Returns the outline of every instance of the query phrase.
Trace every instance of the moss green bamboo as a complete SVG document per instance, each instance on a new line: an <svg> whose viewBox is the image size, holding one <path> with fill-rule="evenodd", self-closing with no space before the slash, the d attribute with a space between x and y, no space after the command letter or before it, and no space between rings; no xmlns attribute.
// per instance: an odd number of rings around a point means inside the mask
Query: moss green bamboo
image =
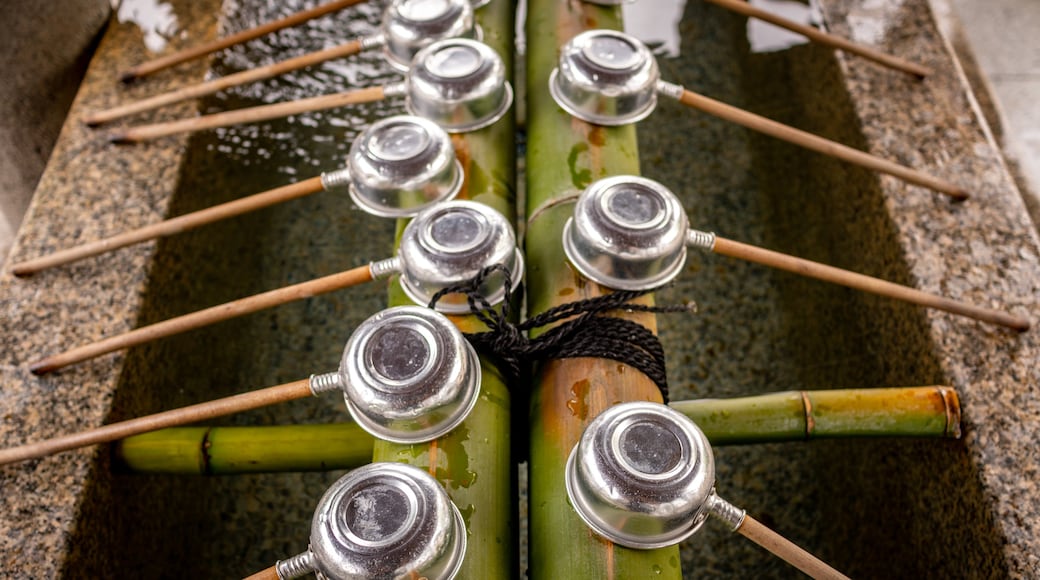
<svg viewBox="0 0 1040 580"><path fill-rule="evenodd" d="M587 28L620 28L619 9L561 0L530 0L527 16L527 204L528 312L533 316L553 306L602 294L603 289L580 278L565 260L561 245L562 229L574 206L566 201L594 180L613 174L639 174L635 129L631 127L603 128L576 121L557 107L548 94L548 77L557 60L559 46ZM552 361L542 368L533 389L530 419L529 521L530 525L530 578L560 580L575 578L680 578L678 547L643 551L621 548L594 535L580 520L569 505L564 484L564 470L567 457L587 423L608 406L623 401L644 400L661 401L660 394L646 376L613 361L587 358ZM640 324L656 330L654 316L645 314L635 317Z"/></svg>
<svg viewBox="0 0 1040 580"><path fill-rule="evenodd" d="M251 427L231 427L213 426L169 428L124 439L113 446L113 464L117 470L144 473L194 474L199 475L225 475L247 473L321 471L359 467L370 462L373 449L373 438L354 423Z"/></svg>
<svg viewBox="0 0 1040 580"><path fill-rule="evenodd" d="M459 578L474 579L516 577L519 571L517 541L516 472L511 449L510 395L501 376L494 367L482 360L482 382L480 398L470 416L452 432L428 444L405 445L376 441L373 461L400 461L425 469L441 482L461 512L467 528L468 549ZM475 132L453 136L453 143L464 170L464 182L460 197L489 205L513 221L515 217L515 118L512 110L492 126ZM484 41L499 53L511 75L513 60L514 3L496 0L477 11L477 19L484 32ZM481 330L478 320L470 316L456 316L451 318L464 333ZM395 277L390 284L390 305L412 304L404 294ZM405 226L402 221L398 228L398 236Z"/></svg>
<svg viewBox="0 0 1040 580"><path fill-rule="evenodd" d="M714 446L854 437L924 437L955 438L960 436L960 411L957 393L948 386L894 388L792 391L728 399L705 399L671 402L671 406L696 421ZM310 471L353 468L370 462L374 439L352 423L261 427L195 427L167 429L125 439L114 446L114 461L120 469L131 472L218 475L259 472ZM420 454L424 451L400 448L405 455Z"/></svg>

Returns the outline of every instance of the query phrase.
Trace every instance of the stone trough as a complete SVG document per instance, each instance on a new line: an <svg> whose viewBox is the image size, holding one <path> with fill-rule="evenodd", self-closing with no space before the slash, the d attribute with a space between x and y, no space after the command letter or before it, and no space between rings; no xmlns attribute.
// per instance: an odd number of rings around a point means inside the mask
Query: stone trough
<svg viewBox="0 0 1040 580"><path fill-rule="evenodd" d="M661 303L696 299L700 314L660 317L674 398L722 397L795 389L948 384L958 389L964 411L960 440L845 440L717 448L719 492L854 578L1033 577L1039 574L1040 348L1037 329L1021 334L713 256L692 256L678 282L658 296ZM1035 228L925 1L822 0L826 28L932 67L936 74L922 81L819 46L802 45L777 53L751 53L742 17L690 0L681 23L681 57L660 60L664 76L699 92L965 185L974 196L964 203L811 153L664 102L638 129L643 172L681 195L694 227L1040 320L1040 246ZM209 305L360 265L389 255L394 224L363 215L343 196L324 193L154 243L130 248L18 280L6 271L0 277L4 346L0 356L0 444L7 446L333 370L351 328L385 304L385 287L377 284L314 298L36 377L27 368L37 357ZM133 146L115 146L77 120L85 113L233 70L298 54L374 30L381 7L364 5L125 88L115 82L118 72L149 57L136 26L112 22L98 48L14 246L9 263L336 169L363 124L402 109L398 100ZM107 448L92 448L0 469L0 572L9 577L242 577L305 548L309 520L316 500L340 472L209 477L123 474L114 469ZM131 120L159 120L340 90L393 78L378 54L367 54L238 92L180 105ZM712 526L683 544L683 569L687 577L793 577L795 571L748 543ZM171 1L184 31L171 45L187 45L292 12L303 2L248 7L248 12L221 15L221 1ZM277 424L346 420L340 401L306 400L231 418L222 424Z"/></svg>

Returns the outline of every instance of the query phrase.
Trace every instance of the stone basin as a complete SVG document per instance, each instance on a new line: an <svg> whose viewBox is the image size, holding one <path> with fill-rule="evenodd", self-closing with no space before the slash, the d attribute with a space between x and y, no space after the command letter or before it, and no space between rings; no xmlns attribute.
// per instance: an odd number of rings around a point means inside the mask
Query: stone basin
<svg viewBox="0 0 1040 580"><path fill-rule="evenodd" d="M659 303L696 299L699 315L660 317L674 398L723 397L793 389L950 384L961 394L964 436L959 440L848 440L717 448L718 493L855 578L1030 577L1040 574L1037 485L1040 465L1040 338L833 287L720 257L693 255L678 282L659 296ZM665 102L638 129L643 173L680 193L695 227L1035 319L1040 309L1040 245L1033 225L925 2L821 1L827 28L930 66L936 73L923 82L820 46L802 45L779 53L751 54L741 18L696 1L687 4L682 24L682 57L661 60L663 77L714 97L966 185L974 197L962 203L749 132ZM98 359L43 377L32 376L27 364L39 356L192 310L387 257L394 224L362 215L346 198L324 193L155 243L130 248L23 279L0 276L0 307L6 332L0 367L0 443L11 445L333 370L350 329L385 303L381 284L333 293ZM232 70L323 47L330 39L364 35L376 27L379 7L358 7L209 61L169 71L127 88L115 84L117 72L148 57L134 25L112 23L99 47L33 201L9 261L13 262L337 168L364 122L401 110L398 101L133 146L115 147L76 120L86 112ZM198 477L114 474L106 447L0 468L0 570L12 577L242 577L304 549L313 504L338 473ZM338 90L392 78L376 53L279 81L134 118L135 123ZM711 525L682 547L687 577L793 577L796 572L759 549ZM300 1L250 7L248 14L220 15L220 1L171 2L186 33L173 44L186 45L300 9ZM342 403L334 397L299 402L229 418L221 424L277 424L345 420Z"/></svg>

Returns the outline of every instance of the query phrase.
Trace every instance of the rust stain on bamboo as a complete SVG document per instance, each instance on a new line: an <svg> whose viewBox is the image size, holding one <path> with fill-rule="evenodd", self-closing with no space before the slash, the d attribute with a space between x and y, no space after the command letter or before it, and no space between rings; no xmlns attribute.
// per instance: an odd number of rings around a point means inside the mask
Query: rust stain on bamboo
<svg viewBox="0 0 1040 580"><path fill-rule="evenodd" d="M461 188L456 199L469 199L469 185L473 162L468 141L464 135L456 134L452 134L451 139L458 160L462 167L463 181Z"/></svg>
<svg viewBox="0 0 1040 580"><path fill-rule="evenodd" d="M587 399L591 383L587 379L576 382L572 385L571 390L573 397L567 401L566 405L574 416L583 421L587 419L588 415L588 403Z"/></svg>

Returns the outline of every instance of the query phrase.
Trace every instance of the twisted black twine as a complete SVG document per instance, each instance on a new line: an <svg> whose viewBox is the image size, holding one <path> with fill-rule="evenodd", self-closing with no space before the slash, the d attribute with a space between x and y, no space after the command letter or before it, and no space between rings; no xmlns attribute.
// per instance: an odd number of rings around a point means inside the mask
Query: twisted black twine
<svg viewBox="0 0 1040 580"><path fill-rule="evenodd" d="M470 311L490 329L485 332L464 334L478 351L498 359L512 379L520 379L525 364L552 359L586 357L605 358L626 364L645 374L659 389L665 402L669 399L664 352L658 337L645 327L633 321L602 315L609 311L622 310L633 312L690 312L692 308L684 305L650 306L628 303L634 299L653 291L616 291L606 295L560 305L517 324L509 322L509 300L505 301L500 309L494 309L479 290L489 277L497 272L504 277L505 288L512 289L511 273L504 265L496 264L484 268L471 280L442 289L432 297L428 307L433 308L446 294L465 293ZM525 331L546 326L567 318L571 318L534 339L525 336Z"/></svg>

